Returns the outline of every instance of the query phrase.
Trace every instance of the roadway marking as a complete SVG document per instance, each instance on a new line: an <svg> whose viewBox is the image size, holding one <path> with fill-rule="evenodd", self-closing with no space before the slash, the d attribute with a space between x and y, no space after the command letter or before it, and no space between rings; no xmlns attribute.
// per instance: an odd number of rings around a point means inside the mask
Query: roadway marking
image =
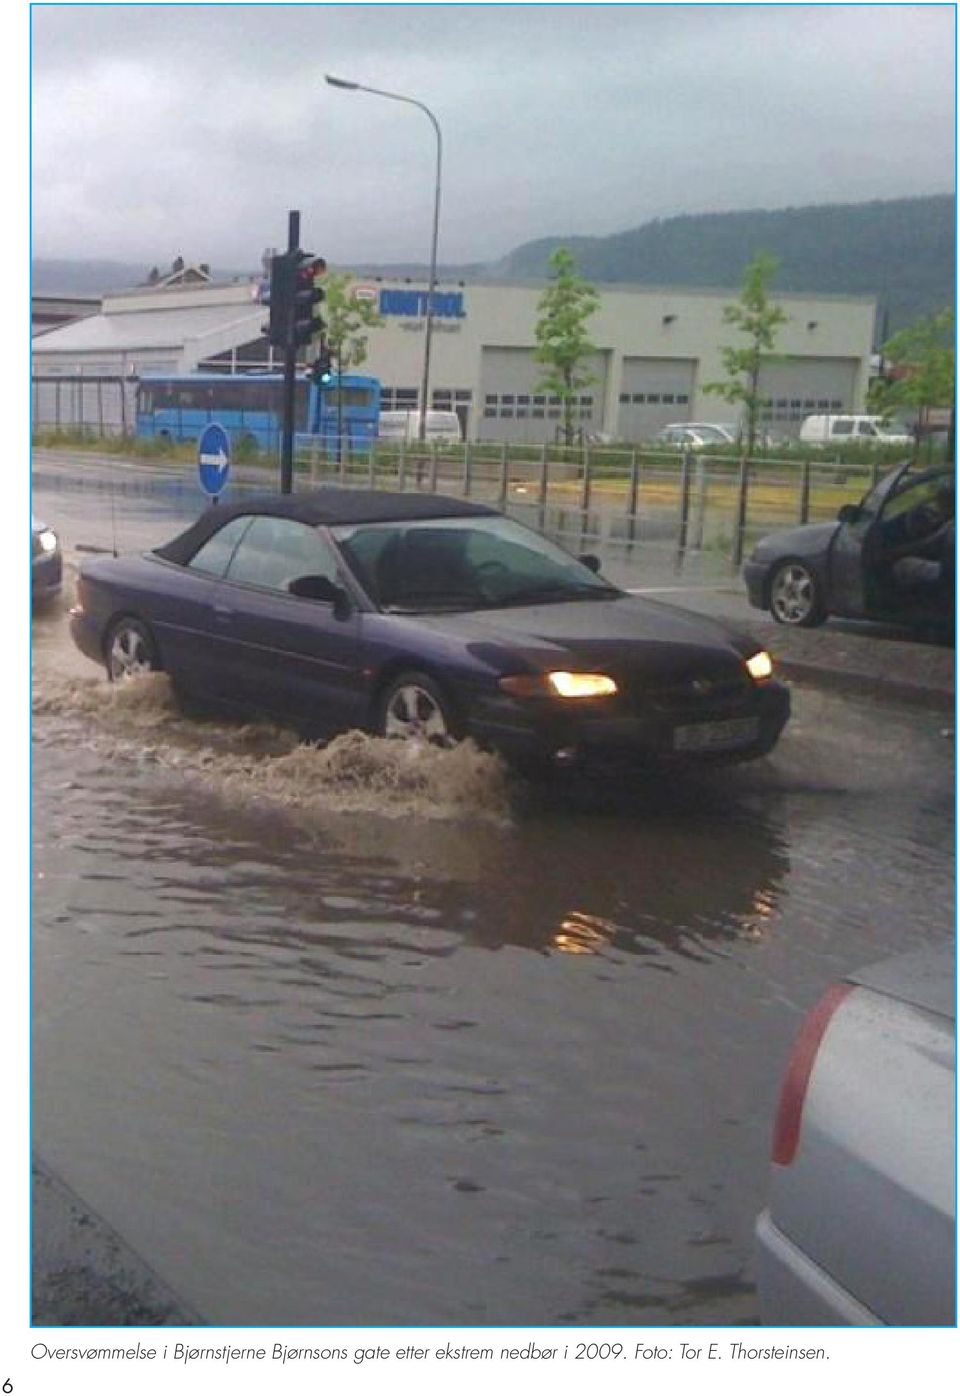
<svg viewBox="0 0 960 1396"><path fill-rule="evenodd" d="M703 591L713 593L718 591L717 587L705 585L690 585L685 586L635 587L628 587L622 588L629 594L639 595L663 593L678 593ZM736 596L740 593L730 592L730 596Z"/></svg>

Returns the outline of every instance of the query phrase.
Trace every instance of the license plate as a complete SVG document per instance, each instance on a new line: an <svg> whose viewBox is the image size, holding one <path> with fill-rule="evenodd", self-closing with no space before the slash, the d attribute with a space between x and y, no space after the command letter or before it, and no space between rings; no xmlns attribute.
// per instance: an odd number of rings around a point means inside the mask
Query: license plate
<svg viewBox="0 0 960 1396"><path fill-rule="evenodd" d="M687 725L675 728L673 736L674 750L684 752L725 750L749 744L757 739L759 732L759 721L757 716Z"/></svg>

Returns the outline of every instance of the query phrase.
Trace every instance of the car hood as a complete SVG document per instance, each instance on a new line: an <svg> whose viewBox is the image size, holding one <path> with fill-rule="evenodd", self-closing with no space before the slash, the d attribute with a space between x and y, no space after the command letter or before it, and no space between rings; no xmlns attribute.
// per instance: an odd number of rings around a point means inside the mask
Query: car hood
<svg viewBox="0 0 960 1396"><path fill-rule="evenodd" d="M516 670L518 657L526 658L533 667L574 665L581 669L620 672L632 668L666 677L691 671L740 675L743 660L762 646L720 623L673 606L625 594L611 599L588 600L416 618L435 633L465 646L474 657L501 671Z"/></svg>
<svg viewBox="0 0 960 1396"><path fill-rule="evenodd" d="M821 523L810 524L765 535L756 545L755 553L765 556L777 554L796 554L802 557L825 553L840 524L835 521Z"/></svg>

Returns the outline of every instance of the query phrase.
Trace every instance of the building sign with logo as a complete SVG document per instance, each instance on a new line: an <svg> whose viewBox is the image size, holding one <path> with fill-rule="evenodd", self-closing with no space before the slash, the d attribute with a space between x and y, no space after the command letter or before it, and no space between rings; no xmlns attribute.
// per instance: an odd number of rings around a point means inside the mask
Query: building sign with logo
<svg viewBox="0 0 960 1396"><path fill-rule="evenodd" d="M403 288L388 288L360 284L353 287L352 293L355 299L371 303L377 302L379 314L383 316L422 317L426 316L429 296L427 291ZM460 320L466 319L463 292L434 292L432 298L432 316L439 319Z"/></svg>

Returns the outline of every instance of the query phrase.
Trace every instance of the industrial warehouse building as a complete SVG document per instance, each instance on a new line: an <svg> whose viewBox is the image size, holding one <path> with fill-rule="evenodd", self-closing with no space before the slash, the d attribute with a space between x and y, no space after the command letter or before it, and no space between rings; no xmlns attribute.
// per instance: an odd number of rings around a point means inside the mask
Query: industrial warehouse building
<svg viewBox="0 0 960 1396"><path fill-rule="evenodd" d="M126 404L105 407L102 380L97 405L108 429L128 429L134 380L141 374L279 368L279 357L262 336L268 310L261 302L262 282L218 284L187 269L176 281L104 295L100 311L33 339L35 425L50 425L54 392L58 425L91 416L89 397L95 380L128 379ZM705 384L725 378L720 349L737 338L723 318L723 307L738 299L739 291L605 286L586 330L596 350L584 366L592 381L578 391L577 422L586 439L647 440L668 422L735 421L736 407L705 391ZM468 440L540 443L557 438L560 404L538 386L544 370L533 357L541 284L441 284L435 292L430 373L431 407L458 411ZM777 331L776 360L764 366L761 382L770 430L779 436L796 435L804 415L864 409L875 323L875 302L866 298L786 294L775 297L789 319ZM353 292L377 306L384 324L368 332L368 358L361 370L382 380L384 409L417 408L423 361L426 285L392 280L357 280Z"/></svg>

